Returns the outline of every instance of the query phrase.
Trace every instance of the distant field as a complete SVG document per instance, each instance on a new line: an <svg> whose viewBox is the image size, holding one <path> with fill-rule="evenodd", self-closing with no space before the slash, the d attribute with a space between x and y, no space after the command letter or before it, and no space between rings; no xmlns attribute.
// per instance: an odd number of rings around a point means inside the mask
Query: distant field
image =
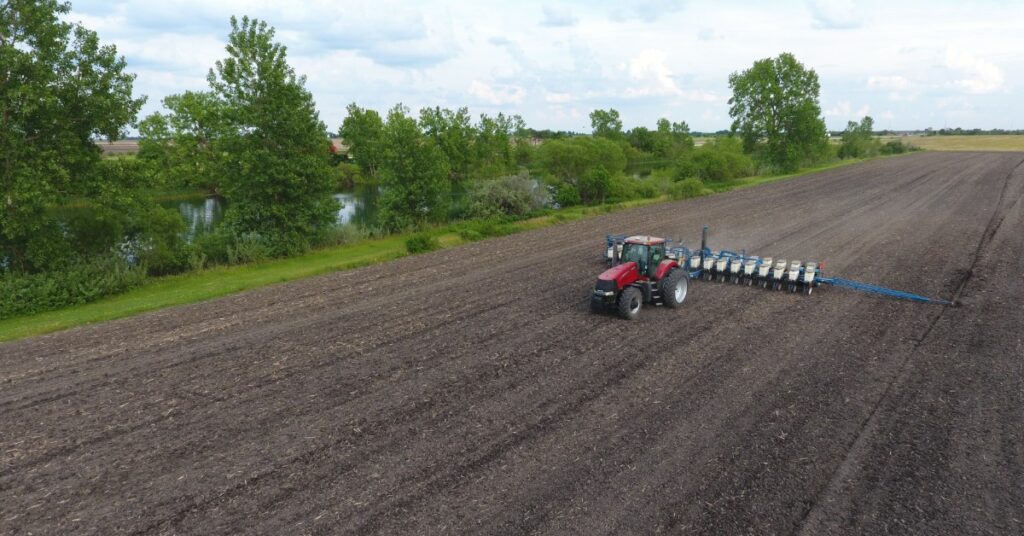
<svg viewBox="0 0 1024 536"><path fill-rule="evenodd" d="M961 150L980 151L1024 151L1024 135L978 135L974 136L889 136L879 138L884 142L897 139L923 149L941 151L957 151Z"/></svg>

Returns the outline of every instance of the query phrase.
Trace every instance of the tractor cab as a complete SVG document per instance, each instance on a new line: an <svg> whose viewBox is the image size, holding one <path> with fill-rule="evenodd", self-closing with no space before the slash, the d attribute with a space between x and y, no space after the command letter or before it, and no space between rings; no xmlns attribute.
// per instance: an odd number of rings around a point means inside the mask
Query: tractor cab
<svg viewBox="0 0 1024 536"><path fill-rule="evenodd" d="M632 236L625 240L622 247L620 262L636 262L639 273L648 278L654 278L659 265L666 257L665 239L648 236Z"/></svg>

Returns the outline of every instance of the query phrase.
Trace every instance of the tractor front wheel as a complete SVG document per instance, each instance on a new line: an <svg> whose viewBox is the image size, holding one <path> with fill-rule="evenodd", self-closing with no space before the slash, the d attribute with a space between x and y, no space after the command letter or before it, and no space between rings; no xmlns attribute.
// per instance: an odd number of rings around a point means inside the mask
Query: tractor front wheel
<svg viewBox="0 0 1024 536"><path fill-rule="evenodd" d="M663 304L669 308L676 308L681 306L686 297L688 288L688 278L684 271L680 269L674 269L659 282L659 290L662 297Z"/></svg>
<svg viewBox="0 0 1024 536"><path fill-rule="evenodd" d="M624 289L619 296L617 303L617 307L619 316L625 319L630 320L634 319L638 314L642 306L643 300L643 295L640 289L636 287L631 286Z"/></svg>

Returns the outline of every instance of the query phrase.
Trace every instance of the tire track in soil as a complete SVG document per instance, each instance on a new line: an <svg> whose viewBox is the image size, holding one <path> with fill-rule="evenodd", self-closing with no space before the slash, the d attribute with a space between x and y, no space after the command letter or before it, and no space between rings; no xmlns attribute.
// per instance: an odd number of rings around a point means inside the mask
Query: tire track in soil
<svg viewBox="0 0 1024 536"><path fill-rule="evenodd" d="M867 417L861 425L855 438L848 449L846 455L826 487L822 489L803 515L797 525L796 531L801 534L806 534L805 525L825 496L835 492L842 480L849 477L855 458L864 450L866 441L875 434L878 426L879 410L893 395L894 391L906 381L911 369L910 365L919 350L949 309L943 306L934 316L920 337L914 341L913 350L904 357L899 367L899 372L887 385L881 397L877 399ZM959 301L985 248L989 244L1011 208L1003 206L1005 196L1014 175L1024 164L1023 159L1006 174L991 216L973 254L970 265L961 277L949 299L955 308L960 306Z"/></svg>

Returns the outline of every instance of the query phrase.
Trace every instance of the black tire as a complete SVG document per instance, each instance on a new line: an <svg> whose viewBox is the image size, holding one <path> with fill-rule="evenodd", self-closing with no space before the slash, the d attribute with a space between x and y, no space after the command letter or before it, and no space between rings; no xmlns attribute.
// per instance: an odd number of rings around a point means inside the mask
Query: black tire
<svg viewBox="0 0 1024 536"><path fill-rule="evenodd" d="M603 301L595 296L592 296L590 302L590 308L591 312L596 313L603 313L606 309Z"/></svg>
<svg viewBox="0 0 1024 536"><path fill-rule="evenodd" d="M662 297L662 301L665 306L669 308L677 308L681 306L687 295L688 283L688 278L682 269L673 269L658 283L659 291Z"/></svg>
<svg viewBox="0 0 1024 536"><path fill-rule="evenodd" d="M630 320L635 319L638 315L643 303L643 293L639 288L631 286L625 288L620 294L617 301L617 308L619 316L625 319Z"/></svg>

